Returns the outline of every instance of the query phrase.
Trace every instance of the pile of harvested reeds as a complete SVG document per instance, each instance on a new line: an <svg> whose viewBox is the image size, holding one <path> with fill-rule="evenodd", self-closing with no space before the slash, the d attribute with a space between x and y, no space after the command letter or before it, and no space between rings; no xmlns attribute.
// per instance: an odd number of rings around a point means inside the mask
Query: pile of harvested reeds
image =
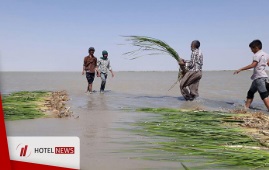
<svg viewBox="0 0 269 170"><path fill-rule="evenodd" d="M33 92L25 91L22 91L18 92L14 92L10 94L7 95L3 95L2 98L4 113L5 120L13 120L30 119L39 118L45 116L46 116L40 108L42 108L42 104L41 106L40 103L44 103L45 97L46 99L49 94L49 92L41 91L31 91Z"/></svg>
<svg viewBox="0 0 269 170"><path fill-rule="evenodd" d="M269 148L269 115L266 114L261 112L257 112L253 113L249 112L246 110L237 110L233 111L230 111L241 115L237 116L233 116L232 119L238 122L238 125L248 129L246 133L254 139L258 141L261 145Z"/></svg>
<svg viewBox="0 0 269 170"><path fill-rule="evenodd" d="M241 120L245 122L241 123L240 122L240 126L242 126L251 128L255 128L263 130L269 130L269 116L261 112L257 112L255 113L251 113L247 114L244 116L234 117L235 120Z"/></svg>
<svg viewBox="0 0 269 170"><path fill-rule="evenodd" d="M197 165L195 168L207 169L214 166L217 167L221 166L230 169L236 168L241 169L245 169L261 167L269 168L269 158L268 149L264 147L263 143L257 140L246 133L245 128L240 128L236 125L245 121L239 120L233 120L232 118L236 114L218 112L198 111L189 111L167 108L143 108L137 110L142 112L159 113L158 117L151 117L136 124L143 128L134 132L148 136L154 139L154 137L160 136L166 139L161 141L156 140L156 143L151 144L152 142L146 145L145 151L152 153L156 151L157 155L161 151L163 153L167 153L163 158L162 155L158 155L158 160L170 160L181 162L188 162L193 160L195 163L205 159L209 162L206 167ZM263 115L258 115L257 113L256 118L263 119ZM154 156L150 155L151 156L144 159L154 159Z"/></svg>
<svg viewBox="0 0 269 170"><path fill-rule="evenodd" d="M45 106L51 111L59 117L67 117L72 115L72 112L70 111L70 107L66 107L66 103L69 99L66 91L55 91L57 92L52 92L50 96L45 102Z"/></svg>

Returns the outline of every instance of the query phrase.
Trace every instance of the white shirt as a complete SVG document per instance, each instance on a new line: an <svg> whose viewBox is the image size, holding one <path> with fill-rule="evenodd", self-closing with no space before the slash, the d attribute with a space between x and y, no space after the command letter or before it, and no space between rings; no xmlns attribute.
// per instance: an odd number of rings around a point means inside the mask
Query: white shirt
<svg viewBox="0 0 269 170"><path fill-rule="evenodd" d="M110 60L108 58L104 60L105 59L100 58L97 62L97 66L98 66L101 73L103 73L107 74L108 72L109 69L111 72L112 69L110 64Z"/></svg>
<svg viewBox="0 0 269 170"><path fill-rule="evenodd" d="M265 71L267 64L267 63L269 59L269 55L263 51L261 49L260 51L256 52L253 57L253 61L254 61L258 62L257 66L253 69L253 75L251 77L252 80L254 80L258 78L267 77L268 77L267 73Z"/></svg>

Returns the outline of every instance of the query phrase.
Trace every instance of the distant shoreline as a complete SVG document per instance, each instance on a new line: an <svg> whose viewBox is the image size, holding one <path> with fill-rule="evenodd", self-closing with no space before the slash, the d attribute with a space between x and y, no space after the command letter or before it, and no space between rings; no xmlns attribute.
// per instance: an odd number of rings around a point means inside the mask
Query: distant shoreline
<svg viewBox="0 0 269 170"><path fill-rule="evenodd" d="M0 73L34 73L32 72L37 73L82 73L79 71L0 71ZM179 72L175 70L176 71L113 71L116 72ZM234 70L203 70L203 72L215 72L230 71L236 71ZM245 70L248 71L253 71L251 70ZM269 70L265 70L268 71L269 71Z"/></svg>

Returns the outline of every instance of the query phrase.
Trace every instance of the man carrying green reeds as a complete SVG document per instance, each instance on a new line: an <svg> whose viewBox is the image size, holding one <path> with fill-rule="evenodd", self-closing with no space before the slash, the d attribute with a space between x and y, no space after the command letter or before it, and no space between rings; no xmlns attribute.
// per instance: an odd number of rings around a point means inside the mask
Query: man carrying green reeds
<svg viewBox="0 0 269 170"><path fill-rule="evenodd" d="M180 89L183 96L187 101L189 100L191 101L198 97L199 95L198 91L199 83L199 82L202 77L202 70L203 60L203 56L200 50L199 51L200 43L198 40L194 40L191 44L191 52L192 50L191 56L191 60L188 62L183 62L185 63L179 62L179 65L185 64L188 70L189 70L183 77L180 82Z"/></svg>

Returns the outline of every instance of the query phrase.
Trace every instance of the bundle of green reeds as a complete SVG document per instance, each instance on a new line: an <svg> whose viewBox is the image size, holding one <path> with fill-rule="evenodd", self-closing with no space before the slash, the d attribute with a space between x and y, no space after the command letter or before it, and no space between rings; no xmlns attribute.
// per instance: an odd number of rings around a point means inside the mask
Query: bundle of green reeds
<svg viewBox="0 0 269 170"><path fill-rule="evenodd" d="M214 169L214 167L227 169L269 169L269 154L268 149L259 141L246 134L244 129L240 128L238 125L242 120L237 120L231 121L231 118L234 118L235 114L227 113L203 111L191 111L168 108L141 108L136 111L139 111L159 114L161 116L155 117L151 117L136 124L143 128L135 131L139 134L149 136L153 138L159 136L163 137L165 140L151 144L152 147L146 144L147 151L159 153L162 151L168 155L163 155L158 154L158 160L172 160L185 163L194 161L197 162L201 161L201 164L191 168L200 169ZM145 159L155 159L154 155L151 155ZM208 163L203 163L204 161Z"/></svg>
<svg viewBox="0 0 269 170"><path fill-rule="evenodd" d="M45 101L45 99L49 94L49 92L43 91L36 91L30 92L26 91L22 91L20 92L15 92L8 95L3 95L2 98L3 107L5 120L11 120L30 119L39 118L45 116L45 114L41 112L39 108L38 110L38 105L37 103L41 102L41 103Z"/></svg>
<svg viewBox="0 0 269 170"><path fill-rule="evenodd" d="M165 42L161 40L150 37L144 36L123 36L127 38L127 41L131 41L131 45L132 45L139 48L135 50L123 54L125 55L134 56L130 59L135 59L144 56L136 56L137 54L142 52L147 54L144 54L147 55L161 55L165 54L173 57L177 62L182 63L183 63L183 61L175 50ZM180 80L186 72L187 71L185 66L184 65L180 65L179 69L178 80L176 81L180 81Z"/></svg>

